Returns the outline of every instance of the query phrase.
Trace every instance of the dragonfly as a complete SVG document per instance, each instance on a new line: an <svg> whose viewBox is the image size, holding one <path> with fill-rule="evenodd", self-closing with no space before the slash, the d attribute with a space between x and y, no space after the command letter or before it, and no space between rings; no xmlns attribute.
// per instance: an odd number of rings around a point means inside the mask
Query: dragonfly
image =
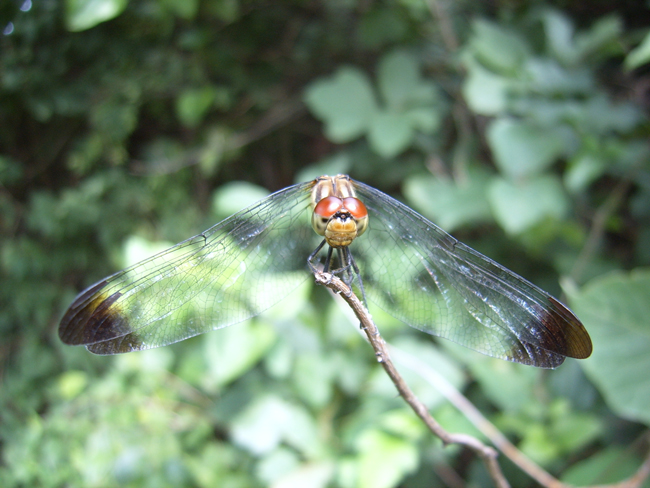
<svg viewBox="0 0 650 488"><path fill-rule="evenodd" d="M360 289L368 300L403 322L426 333L452 341L492 357L543 368L556 368L568 357L583 359L592 353L591 339L579 319L561 302L522 277L462 243L412 209L379 190L344 175L322 177L278 191L199 234L92 285L78 295L59 323L59 337L65 344L85 346L91 353L109 355L160 347L252 318L282 300L319 269L341 272Z"/></svg>

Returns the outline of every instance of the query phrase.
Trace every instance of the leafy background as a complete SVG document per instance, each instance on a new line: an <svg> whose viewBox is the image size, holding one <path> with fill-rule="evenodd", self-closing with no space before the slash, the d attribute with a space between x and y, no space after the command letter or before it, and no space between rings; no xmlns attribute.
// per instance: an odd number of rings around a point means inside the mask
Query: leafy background
<svg viewBox="0 0 650 488"><path fill-rule="evenodd" d="M620 480L639 466L650 416L650 222L649 109L650 13L644 2L378 1L140 0L6 0L0 8L0 266L0 487L208 486L341 487L448 486L455 475L479 487L490 484L480 463L461 449L440 447L397 397L347 314L330 296L310 284L255 320L161 349L115 357L98 357L60 343L55 332L61 315L80 289L136 260L201 231L271 191L322 174L344 172L398 197L467 243L557 295L565 297L591 333L595 349L592 359L568 362L556 371L543 371L490 359L409 329L377 310L373 315L389 342L441 372L533 460L564 480L582 485ZM411 372L406 376L443 426L453 431L477 433L425 380ZM513 486L533 486L533 482L502 458L502 464Z"/></svg>

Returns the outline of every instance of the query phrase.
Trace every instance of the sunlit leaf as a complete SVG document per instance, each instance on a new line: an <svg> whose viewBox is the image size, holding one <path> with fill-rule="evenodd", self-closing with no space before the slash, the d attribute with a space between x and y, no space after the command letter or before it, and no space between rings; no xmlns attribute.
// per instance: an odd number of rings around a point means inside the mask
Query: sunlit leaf
<svg viewBox="0 0 650 488"><path fill-rule="evenodd" d="M627 55L624 62L626 69L631 70L650 62L650 33L648 33L640 44Z"/></svg>
<svg viewBox="0 0 650 488"><path fill-rule="evenodd" d="M319 440L316 434L316 427L313 420L303 408L272 395L267 395L256 398L255 402L247 406L233 422L232 432L233 442L258 455L270 452L284 441L305 453L312 453L318 449Z"/></svg>
<svg viewBox="0 0 650 488"><path fill-rule="evenodd" d="M360 488L391 488L397 486L399 481L416 468L418 455L417 451L411 442L395 436L389 435L377 430L368 430L359 437L357 444L359 456L358 481L356 485Z"/></svg>
<svg viewBox="0 0 650 488"><path fill-rule="evenodd" d="M551 175L535 177L520 183L514 183L501 178L494 178L488 189L488 198L496 220L508 233L515 234L523 232L547 218L558 220L564 217L569 207L569 202L559 180Z"/></svg>
<svg viewBox="0 0 650 488"><path fill-rule="evenodd" d="M274 330L268 324L256 321L249 322L226 328L215 333L208 334L205 338L206 351L205 356L208 368L204 384L209 389L224 385L240 376L255 365L272 345L276 337Z"/></svg>
<svg viewBox="0 0 650 488"><path fill-rule="evenodd" d="M571 297L571 305L591 335L595 350L590 358L581 363L590 379L598 388L612 410L622 417L641 422L650 425L650 377L647 373L650 369L650 272L646 269L639 269L630 273L614 273L594 280L584 287L579 294Z"/></svg>
<svg viewBox="0 0 650 488"><path fill-rule="evenodd" d="M352 141L362 135L367 131L376 112L376 104L371 84L365 74L356 68L348 67L342 67L331 77L318 80L309 85L305 93L305 102L313 113L324 122L326 135L334 142L340 143Z"/></svg>
<svg viewBox="0 0 650 488"><path fill-rule="evenodd" d="M509 31L504 27L483 19L472 22L473 34L470 40L470 45L477 58L489 68L505 74L513 74L516 69L520 66L528 54L529 49L525 42L517 35Z"/></svg>
<svg viewBox="0 0 650 488"><path fill-rule="evenodd" d="M575 486L587 486L600 485L620 482L633 475L637 470L642 461L633 454L630 450L620 446L613 445L607 447L588 458L581 461L570 467L561 477L562 482ZM646 482L643 486L647 486Z"/></svg>
<svg viewBox="0 0 650 488"><path fill-rule="evenodd" d="M495 115L505 110L506 106L508 91L510 84L509 80L488 70L478 63L472 58L466 56L465 64L468 70L468 76L466 77L462 87L462 93L469 107L478 114L487 115Z"/></svg>
<svg viewBox="0 0 650 488"><path fill-rule="evenodd" d="M67 26L70 31L81 31L92 28L98 24L112 19L121 14L128 4L128 0L66 0L66 22Z"/></svg>
<svg viewBox="0 0 650 488"><path fill-rule="evenodd" d="M371 147L378 154L386 158L390 158L396 156L410 145L414 134L412 123L410 118L406 115L386 112L379 112L373 119L370 124L370 129L368 135L368 140Z"/></svg>
<svg viewBox="0 0 650 488"><path fill-rule="evenodd" d="M499 118L491 123L487 131L487 138L494 155L496 163L505 176L516 179L540 173L553 163L564 152L564 139L561 133L554 129L537 127L528 122L505 118Z"/></svg>
<svg viewBox="0 0 650 488"><path fill-rule="evenodd" d="M468 172L467 176L457 181L420 175L409 178L404 182L404 192L414 208L430 219L445 230L450 232L463 225L491 220L491 215L487 199L487 186L489 178L489 173L473 170Z"/></svg>

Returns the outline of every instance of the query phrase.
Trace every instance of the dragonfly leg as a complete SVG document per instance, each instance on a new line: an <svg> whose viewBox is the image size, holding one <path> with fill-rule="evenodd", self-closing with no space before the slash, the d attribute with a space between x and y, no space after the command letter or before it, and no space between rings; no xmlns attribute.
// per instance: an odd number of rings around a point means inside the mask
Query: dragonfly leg
<svg viewBox="0 0 650 488"><path fill-rule="evenodd" d="M313 273L321 272L314 266L313 261L316 256L324 246L327 240L323 240L312 253L308 256L308 265L312 272ZM325 264L324 272L328 272L329 265L329 261L331 254L331 247Z"/></svg>
<svg viewBox="0 0 650 488"><path fill-rule="evenodd" d="M349 276L349 282L346 282L351 289L351 284L355 276L356 276L359 288L361 292L363 301L365 307L368 308L368 305L364 288L359 268L350 250L346 247L343 252L346 264L345 269L348 270Z"/></svg>

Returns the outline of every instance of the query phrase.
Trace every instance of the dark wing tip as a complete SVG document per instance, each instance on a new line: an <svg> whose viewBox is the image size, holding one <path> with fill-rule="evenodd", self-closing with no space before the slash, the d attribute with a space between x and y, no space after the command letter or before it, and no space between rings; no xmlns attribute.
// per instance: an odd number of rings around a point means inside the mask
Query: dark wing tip
<svg viewBox="0 0 650 488"><path fill-rule="evenodd" d="M87 345L113 339L127 334L130 330L127 319L114 304L122 295L119 291L108 295L102 291L110 281L102 280L79 294L66 312L61 320L58 331L60 339L65 343L71 345Z"/></svg>
<svg viewBox="0 0 650 488"><path fill-rule="evenodd" d="M86 349L93 354L106 355L120 354L130 352L142 350L147 348L145 344L141 340L137 334L132 333L124 336L113 339L86 345Z"/></svg>
<svg viewBox="0 0 650 488"><path fill-rule="evenodd" d="M548 299L550 306L544 309L541 313L540 320L546 333L541 338L540 347L568 357L583 359L587 358L591 355L593 348L590 337L580 320L564 305L549 295Z"/></svg>
<svg viewBox="0 0 650 488"><path fill-rule="evenodd" d="M554 369L561 365L565 361L566 357L565 355L559 354L528 343L522 343L520 349L512 351L512 355L505 358L507 360L523 364L541 368Z"/></svg>

